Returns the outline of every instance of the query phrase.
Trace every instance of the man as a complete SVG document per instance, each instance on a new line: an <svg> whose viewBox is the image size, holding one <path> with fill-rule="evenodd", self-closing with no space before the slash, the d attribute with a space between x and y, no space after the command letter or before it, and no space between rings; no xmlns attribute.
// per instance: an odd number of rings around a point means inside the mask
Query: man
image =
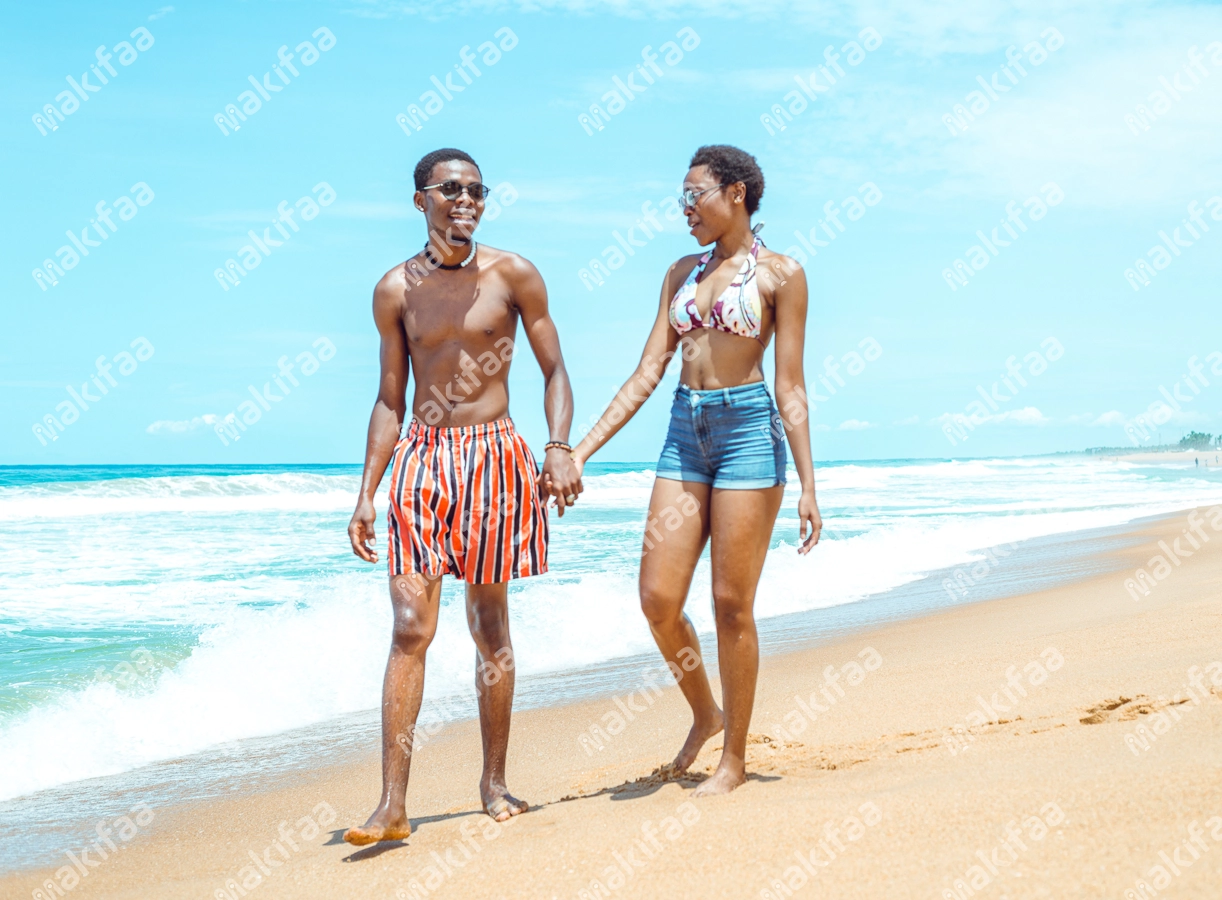
<svg viewBox="0 0 1222 900"><path fill-rule="evenodd" d="M528 809L505 786L505 764L514 686L514 661L508 626L507 580L547 571L547 494L553 495L560 515L583 489L566 444L573 410L571 390L542 278L532 264L516 254L478 244L471 238L482 214L487 191L475 161L463 151L442 148L425 156L416 167L414 205L424 213L430 239L423 250L385 274L374 290L374 318L381 337L379 394L371 416L360 496L348 530L354 553L374 564L374 494L390 461L389 560L394 632L383 688L383 787L380 803L364 826L348 829L343 839L355 845L406 838L412 830L404 806L416 724L422 698L426 649L435 634L443 573L465 580L467 618L477 651L477 687L484 761L480 790L484 810L499 822ZM551 436L541 474L529 449L508 418L508 374L519 317L545 379L545 410ZM401 441L409 363L415 383L410 423Z"/></svg>

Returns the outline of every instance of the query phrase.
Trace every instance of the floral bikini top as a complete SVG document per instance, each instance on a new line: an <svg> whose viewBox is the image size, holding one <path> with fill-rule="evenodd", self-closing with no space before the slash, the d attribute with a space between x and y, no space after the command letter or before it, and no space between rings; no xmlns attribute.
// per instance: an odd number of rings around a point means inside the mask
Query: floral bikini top
<svg viewBox="0 0 1222 900"><path fill-rule="evenodd" d="M729 285L712 305L707 323L701 319L696 302L697 287L713 254L713 250L706 252L673 297L669 309L669 322L680 336L698 328L709 327L734 335L760 339L762 318L758 283L756 275L758 253L762 243L757 236L744 263Z"/></svg>

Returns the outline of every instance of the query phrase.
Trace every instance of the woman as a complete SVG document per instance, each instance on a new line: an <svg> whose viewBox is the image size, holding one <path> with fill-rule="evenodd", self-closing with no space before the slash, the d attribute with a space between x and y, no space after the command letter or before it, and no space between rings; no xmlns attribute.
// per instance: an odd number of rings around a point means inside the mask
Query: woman
<svg viewBox="0 0 1222 900"><path fill-rule="evenodd" d="M725 729L724 749L716 772L696 789L696 795L727 793L745 781L745 752L758 671L758 641L753 615L754 597L785 486L786 454L780 432L787 434L802 488L799 504L801 555L818 542L822 522L816 502L802 361L808 289L802 269L792 259L765 249L749 223L764 191L764 178L754 157L732 146L704 146L694 154L684 184L683 205L692 234L709 252L684 257L670 267L664 279L657 316L637 368L617 399L573 453L580 471L596 450L624 426L657 386L663 367L678 351L683 365L651 498L639 582L642 609L661 652L678 678L695 720L672 766L676 774L687 770L708 738ZM724 714L715 701L700 657L697 634L683 610L697 560L711 538L712 583ZM765 386L762 364L765 347L775 335L775 385L783 419Z"/></svg>

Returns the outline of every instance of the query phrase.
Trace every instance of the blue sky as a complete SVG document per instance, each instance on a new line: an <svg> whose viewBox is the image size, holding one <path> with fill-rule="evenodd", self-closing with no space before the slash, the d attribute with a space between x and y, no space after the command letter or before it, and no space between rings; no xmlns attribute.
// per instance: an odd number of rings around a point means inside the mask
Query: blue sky
<svg viewBox="0 0 1222 900"><path fill-rule="evenodd" d="M6 326L0 334L0 463L359 462L378 371L370 295L379 275L424 244L422 223L410 204L413 163L435 146L460 146L475 155L489 184L510 184L518 199L482 228L481 239L529 257L545 277L576 395L577 424L595 417L639 356L666 264L696 247L680 223L670 222L592 290L578 273L680 184L691 152L702 143L736 143L758 156L768 181L760 215L768 245L782 252L813 232L827 242L806 265L811 291L808 367L818 459L1020 454L1127 443L1124 426L1168 393L1191 398L1157 427L1168 440L1188 429L1222 431L1222 387L1207 362L1194 390L1187 387L1188 361L1222 349L1222 229L1206 202L1222 194L1222 49L1222 9L1212 4L922 4L875 4L582 2L416 4L376 2L31 4L9 10L1 125L5 158L2 280ZM296 386L236 443L222 444L210 424L274 377L280 357L298 360L329 342L336 352ZM459 48L491 40L504 27L519 40L467 86L409 136L395 118L460 63ZM700 41L592 135L577 119L655 50L689 27ZM213 272L270 225L281 202L308 212L327 184L333 197L227 292ZM102 86L44 136L30 118L96 63L95 48L146 44ZM657 396L605 452L605 460L656 459L670 403ZM527 354L514 362L512 416L536 445L546 440L539 372ZM103 355L114 383L44 446L32 429L86 383ZM795 84L870 28L883 40L855 65L841 52L836 83L800 108ZM213 118L266 73L279 91L227 137ZM31 273L85 228L98 246L44 291ZM1123 273L1179 227L1179 253L1136 291ZM883 349L861 372L819 383L825 359L841 360L869 337ZM994 397L966 439L951 444L942 427L982 395ZM980 88L987 82L967 130L953 136L942 117ZM307 67L296 48L325 26L336 42ZM1051 337L1065 351L1036 376L1023 360ZM760 121L775 103L797 111L774 135ZM1193 238L1184 223L1195 200L1212 229ZM1001 223L1013 201L1027 230L1011 241ZM871 183L882 197L853 221L848 211ZM992 244L982 269L969 267L978 228ZM92 229L102 200L115 228L103 242ZM133 368L119 356L139 337L152 346ZM296 76L273 72L282 45L295 52ZM1039 206L1052 184L1064 197L1036 222ZM829 200L844 230L819 231ZM956 258L968 265L967 284L947 282ZM1011 45L1026 75L1001 71ZM1027 384L1001 381L1013 356ZM1150 110L1143 127L1125 123L1140 103Z"/></svg>

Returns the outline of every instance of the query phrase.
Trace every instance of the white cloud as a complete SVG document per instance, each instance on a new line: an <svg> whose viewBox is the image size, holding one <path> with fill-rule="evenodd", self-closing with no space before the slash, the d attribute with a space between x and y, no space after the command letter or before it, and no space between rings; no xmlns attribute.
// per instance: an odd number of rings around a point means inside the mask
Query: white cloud
<svg viewBox="0 0 1222 900"><path fill-rule="evenodd" d="M148 16L148 21L155 21L175 11L174 6L164 6Z"/></svg>
<svg viewBox="0 0 1222 900"><path fill-rule="evenodd" d="M1125 416L1117 410L1111 410L1099 416L1088 424L1093 427L1124 425L1127 420Z"/></svg>
<svg viewBox="0 0 1222 900"><path fill-rule="evenodd" d="M201 416L197 416L187 420L159 420L152 423L146 428L146 433L153 434L183 434L193 432L201 428L213 426L219 419L215 414L205 414Z"/></svg>
<svg viewBox="0 0 1222 900"><path fill-rule="evenodd" d="M968 421L973 427L985 424L1005 424L1031 426L1036 426L1050 424L1052 420L1035 407L1030 406L985 416L968 416L962 413L944 413L932 420L930 424L961 424Z"/></svg>
<svg viewBox="0 0 1222 900"><path fill-rule="evenodd" d="M855 419L848 419L840 424L837 428L838 431L855 431L868 429L874 427L869 422Z"/></svg>
<svg viewBox="0 0 1222 900"><path fill-rule="evenodd" d="M1008 411L990 416L990 421L998 423L1008 423L1024 425L1043 425L1052 421L1042 413L1037 407L1028 407Z"/></svg>

